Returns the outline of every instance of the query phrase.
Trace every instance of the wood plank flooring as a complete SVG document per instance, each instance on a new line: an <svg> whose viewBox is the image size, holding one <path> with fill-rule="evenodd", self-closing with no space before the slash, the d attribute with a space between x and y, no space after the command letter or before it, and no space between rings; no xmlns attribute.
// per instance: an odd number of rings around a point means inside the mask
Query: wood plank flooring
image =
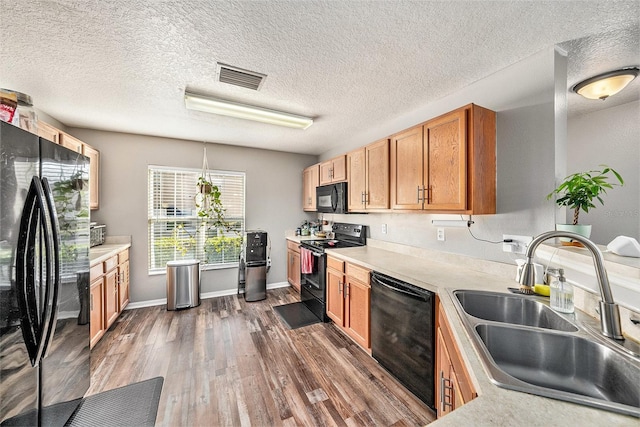
<svg viewBox="0 0 640 427"><path fill-rule="evenodd" d="M435 419L435 414L394 380L373 359L332 324L316 324L294 330L288 330L271 307L300 300L291 288L268 290L268 297L265 301L246 303L242 297L230 296L203 300L199 307L178 311L166 311L166 305L125 311L93 350L91 355L92 379L89 395L158 376L165 378L156 422L157 426L410 426L426 425Z"/></svg>

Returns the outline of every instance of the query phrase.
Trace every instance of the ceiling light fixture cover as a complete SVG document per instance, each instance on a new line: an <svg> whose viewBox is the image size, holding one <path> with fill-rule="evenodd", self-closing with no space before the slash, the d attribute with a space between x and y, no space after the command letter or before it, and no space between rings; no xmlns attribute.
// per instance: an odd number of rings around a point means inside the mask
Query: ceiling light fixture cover
<svg viewBox="0 0 640 427"><path fill-rule="evenodd" d="M302 129L306 129L313 124L313 119L308 117L300 116L274 110L229 101L196 94L185 92L185 104L187 109L196 110L204 112L255 121L287 127Z"/></svg>
<svg viewBox="0 0 640 427"><path fill-rule="evenodd" d="M599 99L604 100L610 96L614 95L626 87L639 73L639 67L629 67L609 72L598 75L585 80L575 85L572 90L586 98L591 99Z"/></svg>

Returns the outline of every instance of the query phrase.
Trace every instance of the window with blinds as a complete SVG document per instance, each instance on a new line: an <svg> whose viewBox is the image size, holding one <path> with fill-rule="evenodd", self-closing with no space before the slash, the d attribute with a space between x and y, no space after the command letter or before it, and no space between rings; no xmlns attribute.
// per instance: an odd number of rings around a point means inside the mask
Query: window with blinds
<svg viewBox="0 0 640 427"><path fill-rule="evenodd" d="M180 169L156 166L148 166L148 234L149 256L148 265L150 274L165 272L167 261L194 259L199 260L204 268L213 268L237 265L240 251L245 221L245 174L241 172L215 171L207 171L207 177L221 191L221 200L225 210L224 215L226 222L230 225L229 229L212 228L205 219L199 216L195 201L198 194L197 182L203 171L194 169Z"/></svg>

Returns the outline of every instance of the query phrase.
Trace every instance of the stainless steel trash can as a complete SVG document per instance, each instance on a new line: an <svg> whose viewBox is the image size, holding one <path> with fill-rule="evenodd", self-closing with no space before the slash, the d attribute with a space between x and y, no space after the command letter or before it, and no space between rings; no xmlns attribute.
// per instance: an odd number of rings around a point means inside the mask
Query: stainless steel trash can
<svg viewBox="0 0 640 427"><path fill-rule="evenodd" d="M197 260L184 260L180 261L171 261L167 262L166 270L167 284L167 310L175 310L185 308L195 307L200 305L200 262Z"/></svg>

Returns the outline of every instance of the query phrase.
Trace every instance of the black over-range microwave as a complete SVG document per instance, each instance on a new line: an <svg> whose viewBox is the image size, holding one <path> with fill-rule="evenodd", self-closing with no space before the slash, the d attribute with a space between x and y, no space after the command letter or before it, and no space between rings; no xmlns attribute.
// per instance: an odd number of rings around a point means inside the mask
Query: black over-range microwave
<svg viewBox="0 0 640 427"><path fill-rule="evenodd" d="M318 212L342 214L347 213L347 182L342 182L323 186L316 187L316 207Z"/></svg>

